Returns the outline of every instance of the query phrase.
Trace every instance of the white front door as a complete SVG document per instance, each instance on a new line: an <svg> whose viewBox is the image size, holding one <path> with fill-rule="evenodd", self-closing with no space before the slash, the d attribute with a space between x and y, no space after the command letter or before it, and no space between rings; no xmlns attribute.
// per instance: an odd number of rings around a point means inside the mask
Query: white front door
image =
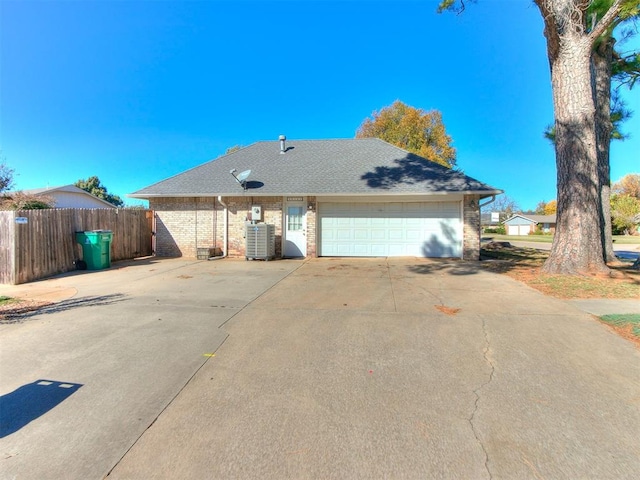
<svg viewBox="0 0 640 480"><path fill-rule="evenodd" d="M286 204L285 221L285 233L283 257L306 257L306 205L304 200L295 200L287 200Z"/></svg>

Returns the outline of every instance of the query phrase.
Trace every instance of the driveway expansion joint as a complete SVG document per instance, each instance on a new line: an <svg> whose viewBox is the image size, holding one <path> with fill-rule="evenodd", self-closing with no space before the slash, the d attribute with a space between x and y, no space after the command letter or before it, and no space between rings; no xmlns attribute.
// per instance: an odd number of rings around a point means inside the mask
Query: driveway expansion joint
<svg viewBox="0 0 640 480"><path fill-rule="evenodd" d="M397 304L394 290L393 285L393 280L391 276L391 270L389 265L388 256L386 259L386 266L392 298L393 300L394 312L398 314Z"/></svg>
<svg viewBox="0 0 640 480"><path fill-rule="evenodd" d="M489 479L493 479L489 465L489 455L479 435L478 431L474 422L475 416L479 408L480 396L480 391L492 382L495 371L495 367L489 356L491 348L489 336L488 335L486 322L484 316L482 319L482 329L485 341L485 347L483 350L483 357L486 363L490 368L488 380L472 391L475 397L473 410L468 420L475 438L484 453L485 459L484 465Z"/></svg>

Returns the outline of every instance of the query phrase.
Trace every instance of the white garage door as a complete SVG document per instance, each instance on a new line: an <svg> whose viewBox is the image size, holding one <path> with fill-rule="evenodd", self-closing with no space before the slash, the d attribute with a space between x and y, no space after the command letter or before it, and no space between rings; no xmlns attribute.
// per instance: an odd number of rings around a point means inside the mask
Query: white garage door
<svg viewBox="0 0 640 480"><path fill-rule="evenodd" d="M460 202L364 203L327 203L319 203L319 227L320 241L319 252L320 256L368 257L391 256L445 257L462 257L462 227Z"/></svg>
<svg viewBox="0 0 640 480"><path fill-rule="evenodd" d="M528 235L530 232L530 226L528 225L508 225L507 232L508 235Z"/></svg>

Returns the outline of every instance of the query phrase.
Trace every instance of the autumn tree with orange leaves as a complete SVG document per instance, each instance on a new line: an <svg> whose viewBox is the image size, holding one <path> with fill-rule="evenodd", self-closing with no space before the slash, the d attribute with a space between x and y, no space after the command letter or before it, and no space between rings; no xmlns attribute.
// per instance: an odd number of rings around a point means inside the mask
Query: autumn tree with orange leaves
<svg viewBox="0 0 640 480"><path fill-rule="evenodd" d="M640 201L640 174L631 173L626 175L613 185L612 189L614 194L631 196L636 198Z"/></svg>
<svg viewBox="0 0 640 480"><path fill-rule="evenodd" d="M436 110L427 111L409 106L397 99L393 104L373 113L372 117L365 119L358 129L355 138L379 138L392 144L449 168L454 168L456 161L456 150L452 145L452 139L446 132L442 119L442 114Z"/></svg>

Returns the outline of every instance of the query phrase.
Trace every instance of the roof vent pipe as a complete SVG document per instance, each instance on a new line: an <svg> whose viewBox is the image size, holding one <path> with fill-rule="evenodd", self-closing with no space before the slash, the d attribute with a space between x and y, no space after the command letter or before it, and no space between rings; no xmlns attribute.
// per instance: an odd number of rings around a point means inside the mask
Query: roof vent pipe
<svg viewBox="0 0 640 480"><path fill-rule="evenodd" d="M281 135L279 136L280 146L280 153L283 154L286 152L286 148L285 143L286 137L285 135Z"/></svg>

